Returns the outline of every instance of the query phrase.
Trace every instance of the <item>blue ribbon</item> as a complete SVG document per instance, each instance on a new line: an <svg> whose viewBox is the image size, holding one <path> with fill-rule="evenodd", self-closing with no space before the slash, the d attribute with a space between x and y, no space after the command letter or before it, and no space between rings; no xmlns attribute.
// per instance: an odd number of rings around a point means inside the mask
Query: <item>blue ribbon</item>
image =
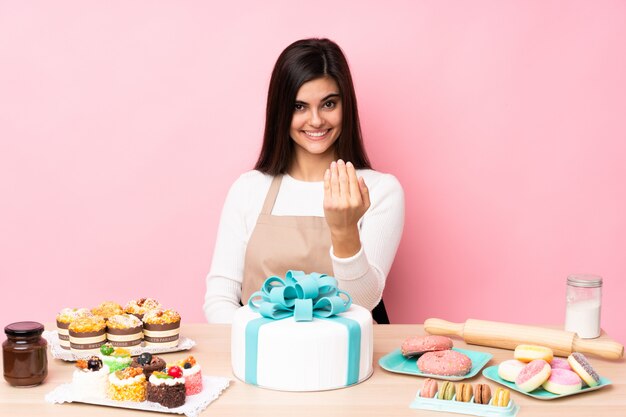
<svg viewBox="0 0 626 417"><path fill-rule="evenodd" d="M336 279L328 275L316 273L306 274L301 271L288 271L284 279L274 276L267 278L260 291L254 293L248 301L248 305L252 311L259 313L263 317L249 321L246 327L246 356L245 379L248 383L257 385L257 359L258 338L260 327L275 320L281 320L293 316L295 321L311 321L313 317L332 320L344 325L348 332L348 368L346 385L352 385L358 382L360 363L361 330L359 324L354 320L335 316L346 311L350 308L352 300L349 294L338 289Z"/></svg>

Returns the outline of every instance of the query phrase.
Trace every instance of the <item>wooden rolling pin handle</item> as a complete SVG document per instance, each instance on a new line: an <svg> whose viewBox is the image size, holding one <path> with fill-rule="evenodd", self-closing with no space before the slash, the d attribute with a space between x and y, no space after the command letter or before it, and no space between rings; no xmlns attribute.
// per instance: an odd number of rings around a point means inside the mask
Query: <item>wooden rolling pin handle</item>
<svg viewBox="0 0 626 417"><path fill-rule="evenodd" d="M614 340L592 339L582 339L575 335L572 346L572 350L576 352L587 353L593 354L608 359L618 359L623 357L624 351L624 346Z"/></svg>
<svg viewBox="0 0 626 417"><path fill-rule="evenodd" d="M436 335L455 335L463 338L465 323L455 323L435 318L429 318L424 323L424 328L428 333Z"/></svg>

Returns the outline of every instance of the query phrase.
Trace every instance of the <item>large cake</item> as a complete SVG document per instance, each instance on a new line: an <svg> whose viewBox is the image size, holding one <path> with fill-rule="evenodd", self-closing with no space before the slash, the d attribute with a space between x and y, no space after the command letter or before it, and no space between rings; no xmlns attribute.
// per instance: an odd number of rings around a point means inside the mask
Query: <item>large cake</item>
<svg viewBox="0 0 626 417"><path fill-rule="evenodd" d="M289 271L285 279L273 277L267 279L261 291L252 296L248 305L239 309L234 316L231 337L231 354L232 366L235 376L248 383L266 388L289 391L315 391L341 388L359 383L368 378L372 374L373 346L372 315L366 308L351 304L350 296L337 289L335 278L314 273L309 275L296 271Z"/></svg>

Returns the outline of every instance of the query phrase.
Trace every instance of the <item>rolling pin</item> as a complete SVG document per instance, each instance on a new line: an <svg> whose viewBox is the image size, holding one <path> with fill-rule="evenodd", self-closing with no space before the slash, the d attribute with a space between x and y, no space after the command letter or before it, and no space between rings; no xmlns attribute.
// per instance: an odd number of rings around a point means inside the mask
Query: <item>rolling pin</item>
<svg viewBox="0 0 626 417"><path fill-rule="evenodd" d="M431 317L424 322L424 328L428 333L438 335L453 335L460 336L466 343L514 350L518 344L532 344L545 346L551 348L556 356L567 356L573 352L578 352L591 354L608 359L618 359L623 357L624 347L619 343L605 336L595 339L580 339L576 333L567 331L533 326L469 319L464 323L454 323Z"/></svg>

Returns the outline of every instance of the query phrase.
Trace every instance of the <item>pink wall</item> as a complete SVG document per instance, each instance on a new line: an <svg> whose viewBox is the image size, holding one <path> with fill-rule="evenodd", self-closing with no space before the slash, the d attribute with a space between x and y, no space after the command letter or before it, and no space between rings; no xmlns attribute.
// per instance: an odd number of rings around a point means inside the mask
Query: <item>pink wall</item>
<svg viewBox="0 0 626 417"><path fill-rule="evenodd" d="M252 164L259 149L267 84L274 59L287 44L301 37L328 36L345 49L353 70L368 150L377 169L394 173L403 183L407 199L406 229L385 295L393 322L420 322L431 316L457 321L476 318L525 323L563 323L566 275L576 272L593 272L605 277L603 328L625 343L623 296L626 292L626 163L626 3L620 1L440 2L386 1L359 2L318 1L304 5L286 1L262 2L208 2L120 1L92 2L80 1L0 2L0 274L5 291L0 310L3 324L24 319L52 321L57 310L66 306L90 306L104 299L124 301L149 294L180 310L187 322L203 322L204 277L209 267L221 204L231 182Z"/></svg>

